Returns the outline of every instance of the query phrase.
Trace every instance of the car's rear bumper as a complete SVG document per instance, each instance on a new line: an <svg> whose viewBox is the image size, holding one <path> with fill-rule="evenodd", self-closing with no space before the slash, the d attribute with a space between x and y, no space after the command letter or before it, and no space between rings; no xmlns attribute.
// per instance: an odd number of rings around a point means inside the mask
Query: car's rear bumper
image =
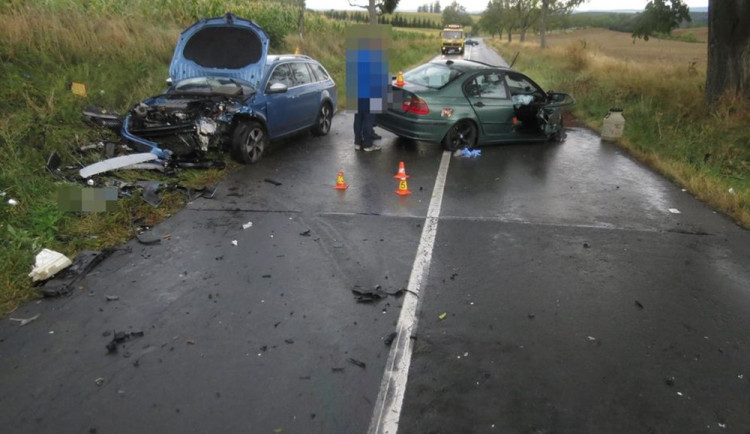
<svg viewBox="0 0 750 434"><path fill-rule="evenodd" d="M415 140L439 143L445 135L450 125L445 121L438 121L427 119L411 118L394 111L387 112L376 115L376 125L398 136Z"/></svg>

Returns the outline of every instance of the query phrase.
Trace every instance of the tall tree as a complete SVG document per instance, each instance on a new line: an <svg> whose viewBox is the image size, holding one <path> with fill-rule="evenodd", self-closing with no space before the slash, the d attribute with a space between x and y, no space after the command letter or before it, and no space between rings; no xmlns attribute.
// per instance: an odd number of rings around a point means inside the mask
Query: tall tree
<svg viewBox="0 0 750 434"><path fill-rule="evenodd" d="M706 100L713 105L725 92L737 95L750 101L750 0L709 0L709 13L708 58L706 85Z"/></svg>
<svg viewBox="0 0 750 434"><path fill-rule="evenodd" d="M368 4L365 5L355 0L349 0L349 5L353 7L358 7L367 9L369 16L369 22L372 24L378 24L378 15L391 14L395 10L400 0L368 0Z"/></svg>
<svg viewBox="0 0 750 434"><path fill-rule="evenodd" d="M688 6L683 3L682 0L653 0L648 2L643 13L639 14L636 19L635 29L632 34L634 38L642 38L647 42L651 36L657 33L669 34L675 28L679 26L682 21L691 21Z"/></svg>
<svg viewBox="0 0 750 434"><path fill-rule="evenodd" d="M540 44L541 48L546 48L546 41L547 19L550 14L564 14L570 11L577 6L588 0L542 0L542 4L539 30L540 32Z"/></svg>
<svg viewBox="0 0 750 434"><path fill-rule="evenodd" d="M479 28L493 37L496 35L502 36L502 30L505 23L504 22L505 9L503 0L490 0L485 10L481 15L479 22Z"/></svg>
<svg viewBox="0 0 750 434"><path fill-rule="evenodd" d="M513 7L515 10L516 23L520 32L520 40L525 42L525 36L527 31L538 19L540 15L539 2L541 0L512 0Z"/></svg>
<svg viewBox="0 0 750 434"><path fill-rule="evenodd" d="M454 0L451 4L443 9L442 18L443 24L460 24L465 26L469 26L473 24L473 20L467 12L465 7L459 4Z"/></svg>

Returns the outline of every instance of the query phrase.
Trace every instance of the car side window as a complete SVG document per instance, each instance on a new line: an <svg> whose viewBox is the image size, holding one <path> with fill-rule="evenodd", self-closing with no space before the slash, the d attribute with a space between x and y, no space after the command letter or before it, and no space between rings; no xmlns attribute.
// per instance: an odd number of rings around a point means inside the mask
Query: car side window
<svg viewBox="0 0 750 434"><path fill-rule="evenodd" d="M507 84L512 96L519 95L527 95L535 93L541 93L541 90L525 77L521 75L509 73L506 77Z"/></svg>
<svg viewBox="0 0 750 434"><path fill-rule="evenodd" d="M275 68L270 77L268 82L268 86L277 83L282 83L289 87L293 86L293 82L291 72L287 64L280 64Z"/></svg>
<svg viewBox="0 0 750 434"><path fill-rule="evenodd" d="M317 81L324 81L329 80L330 77L326 70L321 66L323 65L315 64L310 64L311 69L312 69Z"/></svg>
<svg viewBox="0 0 750 434"><path fill-rule="evenodd" d="M296 86L308 84L312 82L312 79L309 71L305 63L296 62L288 64L291 68L294 80Z"/></svg>
<svg viewBox="0 0 750 434"><path fill-rule="evenodd" d="M490 72L477 76L466 85L465 91L468 97L475 97L507 99L508 97L502 75L496 72Z"/></svg>

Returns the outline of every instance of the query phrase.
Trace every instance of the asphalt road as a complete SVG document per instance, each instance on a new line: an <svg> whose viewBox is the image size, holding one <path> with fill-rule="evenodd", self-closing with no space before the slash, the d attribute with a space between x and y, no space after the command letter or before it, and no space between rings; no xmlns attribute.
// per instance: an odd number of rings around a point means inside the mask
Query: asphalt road
<svg viewBox="0 0 750 434"><path fill-rule="evenodd" d="M275 143L261 162L233 173L219 185L213 198L199 198L152 231L163 242L149 247L132 241L91 271L71 296L28 303L10 316L16 318L40 317L24 327L9 319L0 320L0 426L11 433L364 433L394 423L400 433L750 433L750 234L585 129L571 128L564 143L487 146L476 159L447 155L435 144L402 141L382 131L383 152L354 152L350 113L338 113L330 135L319 139L304 135ZM406 348L411 369L402 385L391 363ZM396 195L398 163L404 161L410 195ZM364 304L355 297L376 287L393 295ZM106 348L117 332L129 334L112 353ZM472 57L496 63L482 44ZM343 191L333 189L339 170L350 188Z"/></svg>

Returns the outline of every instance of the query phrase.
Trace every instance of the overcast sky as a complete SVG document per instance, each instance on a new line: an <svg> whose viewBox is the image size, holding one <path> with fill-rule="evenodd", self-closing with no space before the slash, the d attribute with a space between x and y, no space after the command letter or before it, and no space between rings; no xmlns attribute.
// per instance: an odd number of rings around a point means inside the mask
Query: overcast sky
<svg viewBox="0 0 750 434"><path fill-rule="evenodd" d="M601 10L618 10L627 9L642 10L648 2L648 0L588 0L576 9L580 11ZM349 6L350 0L306 0L306 5L309 9L324 10L336 9L334 10L352 9L363 10L359 8ZM436 0L400 0L396 11L408 11L415 10L421 5L433 3ZM475 11L480 12L484 10L489 0L458 0L458 3L471 12ZM684 2L691 8L700 7L707 7L709 0L688 0ZM452 0L440 0L440 4L443 8L452 3ZM352 3L357 4L366 5L368 0L351 0Z"/></svg>

